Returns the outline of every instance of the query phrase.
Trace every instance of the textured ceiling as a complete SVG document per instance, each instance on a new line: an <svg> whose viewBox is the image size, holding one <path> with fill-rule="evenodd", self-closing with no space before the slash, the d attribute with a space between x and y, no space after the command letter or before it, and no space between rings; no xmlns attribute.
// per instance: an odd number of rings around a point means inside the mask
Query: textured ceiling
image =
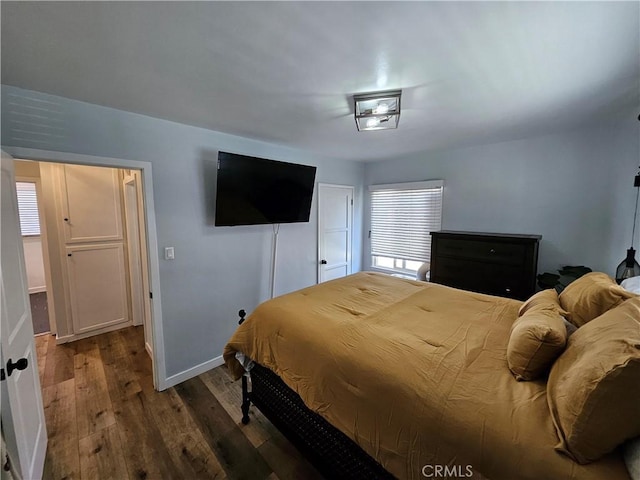
<svg viewBox="0 0 640 480"><path fill-rule="evenodd" d="M360 160L387 158L413 152L506 140L548 133L601 119L622 109L637 105L640 88L640 2L255 2L1 2L2 23L2 83L307 150L333 157ZM387 89L403 89L402 112L398 131L357 132L353 117L352 94Z"/></svg>

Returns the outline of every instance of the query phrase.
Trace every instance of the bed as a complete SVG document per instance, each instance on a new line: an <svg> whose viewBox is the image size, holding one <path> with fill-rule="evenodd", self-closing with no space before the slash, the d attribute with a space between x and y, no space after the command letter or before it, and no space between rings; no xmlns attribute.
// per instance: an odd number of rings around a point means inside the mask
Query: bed
<svg viewBox="0 0 640 480"><path fill-rule="evenodd" d="M225 348L224 359L234 378L243 378L246 410L249 398L245 367L255 364L252 399L283 432L299 439L296 425L309 422L324 436L335 435L328 443L344 453L354 444L352 462L363 462L365 478L424 478L428 476L456 478L529 479L629 480L629 475L619 448L585 465L558 450L558 427L549 412L546 378L532 381L516 381L505 360L511 329L522 305L520 301L468 292L430 283L407 280L370 272L363 272L308 288L265 302L240 326ZM318 453L306 445L316 463L322 465L334 452ZM300 409L307 417L286 420L287 413ZM343 478L357 476L346 473Z"/></svg>

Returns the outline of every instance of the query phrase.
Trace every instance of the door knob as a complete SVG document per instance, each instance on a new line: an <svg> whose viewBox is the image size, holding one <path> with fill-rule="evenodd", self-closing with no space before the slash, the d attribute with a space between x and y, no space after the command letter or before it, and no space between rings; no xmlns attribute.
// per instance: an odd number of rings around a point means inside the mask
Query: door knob
<svg viewBox="0 0 640 480"><path fill-rule="evenodd" d="M14 363L10 358L7 363L6 376L5 375L5 369L0 369L0 380L6 380L4 379L12 374L14 370L23 370L27 368L28 362L27 358L21 358Z"/></svg>
<svg viewBox="0 0 640 480"><path fill-rule="evenodd" d="M327 263L327 261L323 259L323 260L320 261L320 262L322 265L326 265Z"/></svg>

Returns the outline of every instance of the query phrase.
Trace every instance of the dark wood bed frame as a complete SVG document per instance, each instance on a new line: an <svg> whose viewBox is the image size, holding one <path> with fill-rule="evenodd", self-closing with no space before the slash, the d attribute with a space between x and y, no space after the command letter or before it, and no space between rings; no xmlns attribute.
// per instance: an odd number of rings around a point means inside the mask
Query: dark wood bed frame
<svg viewBox="0 0 640 480"><path fill-rule="evenodd" d="M250 371L242 376L242 424L249 424L249 409L251 404L258 408L308 459L326 478L356 480L393 479L394 477L352 440L318 414L308 409L298 394L286 385L280 377L266 367L255 363ZM240 324L244 321L245 311L240 309Z"/></svg>

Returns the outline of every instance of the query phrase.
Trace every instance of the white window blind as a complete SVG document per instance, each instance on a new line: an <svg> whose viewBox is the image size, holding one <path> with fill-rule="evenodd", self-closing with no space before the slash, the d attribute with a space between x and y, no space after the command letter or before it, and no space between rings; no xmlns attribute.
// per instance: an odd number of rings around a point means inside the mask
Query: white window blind
<svg viewBox="0 0 640 480"><path fill-rule="evenodd" d="M36 184L31 182L16 182L17 196L21 230L23 236L31 236L40 235L40 226L37 202L36 188Z"/></svg>
<svg viewBox="0 0 640 480"><path fill-rule="evenodd" d="M422 262L429 261L431 252L431 231L439 231L441 227L443 180L400 184L371 186L371 254L374 258L374 265L377 257L388 257L405 261L416 262Z"/></svg>

